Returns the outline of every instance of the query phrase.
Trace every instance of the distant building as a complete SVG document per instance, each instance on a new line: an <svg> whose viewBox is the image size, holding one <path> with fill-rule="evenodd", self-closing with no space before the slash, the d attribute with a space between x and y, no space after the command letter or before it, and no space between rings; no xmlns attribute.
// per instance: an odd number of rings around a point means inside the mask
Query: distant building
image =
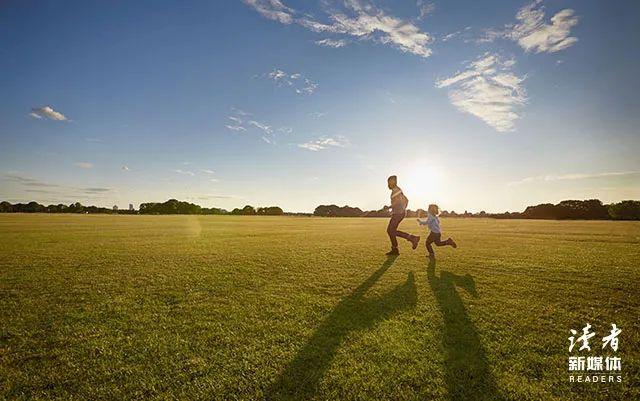
<svg viewBox="0 0 640 401"><path fill-rule="evenodd" d="M118 211L118 206L116 205L113 206L113 211Z"/></svg>
<svg viewBox="0 0 640 401"><path fill-rule="evenodd" d="M129 209L127 210L131 211L134 211L134 206L133 204L129 204Z"/></svg>

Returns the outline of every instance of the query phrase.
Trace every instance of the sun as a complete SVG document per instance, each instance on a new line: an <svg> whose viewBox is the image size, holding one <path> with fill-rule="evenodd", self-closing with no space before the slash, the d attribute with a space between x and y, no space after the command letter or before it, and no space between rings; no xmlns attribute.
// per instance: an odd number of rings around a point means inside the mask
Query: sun
<svg viewBox="0 0 640 401"><path fill-rule="evenodd" d="M399 185L410 201L409 208L414 210L419 208L426 209L429 203L437 203L442 201L444 195L445 177L444 170L437 165L425 160L420 160L411 164L403 171L399 175Z"/></svg>

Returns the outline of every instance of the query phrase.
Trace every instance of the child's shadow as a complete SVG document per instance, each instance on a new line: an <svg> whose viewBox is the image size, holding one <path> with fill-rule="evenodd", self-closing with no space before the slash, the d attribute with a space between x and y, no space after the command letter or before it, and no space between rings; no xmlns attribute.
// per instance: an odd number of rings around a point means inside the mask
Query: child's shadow
<svg viewBox="0 0 640 401"><path fill-rule="evenodd" d="M330 364L343 340L353 331L371 328L380 321L401 310L414 307L417 299L415 281L413 273L409 273L407 280L389 292L380 297L371 296L364 299L365 294L394 262L395 257L389 257L369 278L362 283L348 296L340 301L330 314L318 327L312 336L294 358L281 373L275 383L268 388L265 395L265 399L288 399L303 400L312 398L316 391L319 383Z"/></svg>
<svg viewBox="0 0 640 401"><path fill-rule="evenodd" d="M443 341L445 373L445 378L450 400L497 400L501 399L490 371L483 346L476 328L470 319L456 287L462 288L474 297L478 297L474 279L469 275L461 276L442 270L439 277L435 275L436 259L430 259L427 271L427 278L443 317L444 324Z"/></svg>

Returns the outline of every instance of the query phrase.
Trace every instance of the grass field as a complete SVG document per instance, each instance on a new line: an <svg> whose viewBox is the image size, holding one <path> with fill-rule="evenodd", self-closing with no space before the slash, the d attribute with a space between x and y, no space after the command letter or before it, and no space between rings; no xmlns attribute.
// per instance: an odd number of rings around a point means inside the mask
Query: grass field
<svg viewBox="0 0 640 401"><path fill-rule="evenodd" d="M506 221L483 219L442 219L445 235L455 236L460 249L437 248L437 262L428 264L423 245L415 252L403 241L399 258L388 259L383 255L388 249L384 219L193 216L24 215L0 215L0 398L119 399L149 398L200 399L266 399L513 400L640 399L640 223L629 222ZM569 329L581 330L588 321L597 333L592 342L593 355L602 354L600 338L608 334L613 322L623 330L617 355L622 357L622 383L568 383ZM409 231L420 232L412 218L400 226Z"/></svg>

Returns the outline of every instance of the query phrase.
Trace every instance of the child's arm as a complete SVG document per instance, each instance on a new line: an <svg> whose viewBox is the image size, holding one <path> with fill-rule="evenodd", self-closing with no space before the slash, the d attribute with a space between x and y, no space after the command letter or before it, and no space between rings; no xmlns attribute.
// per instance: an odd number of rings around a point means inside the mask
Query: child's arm
<svg viewBox="0 0 640 401"><path fill-rule="evenodd" d="M418 218L416 219L419 225L422 226L427 225L428 223L428 219L424 219Z"/></svg>

